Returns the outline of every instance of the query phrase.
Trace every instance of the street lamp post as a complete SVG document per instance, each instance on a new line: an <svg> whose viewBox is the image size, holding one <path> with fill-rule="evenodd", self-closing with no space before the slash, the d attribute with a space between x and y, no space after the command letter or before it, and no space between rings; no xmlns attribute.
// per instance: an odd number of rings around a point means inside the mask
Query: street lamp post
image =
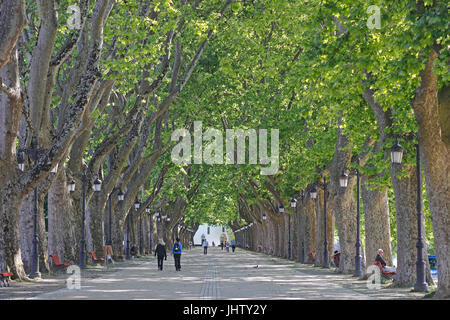
<svg viewBox="0 0 450 320"><path fill-rule="evenodd" d="M289 223L288 238L288 257L289 261L291 258L291 254L292 250L291 245L291 232L290 234L291 228L291 216L292 215L288 214L289 220L288 225ZM297 204L297 200L293 197L293 198L290 203L291 205L291 209L292 207L295 214L295 209Z"/></svg>
<svg viewBox="0 0 450 320"><path fill-rule="evenodd" d="M301 259L301 263L305 263L306 252L305 251L305 243L306 225L306 218L304 214L302 214L303 218L303 228L302 245L302 250ZM304 198L304 192L305 191L301 190L301 198L302 204L303 206Z"/></svg>
<svg viewBox="0 0 450 320"><path fill-rule="evenodd" d="M359 277L363 275L362 268L361 264L362 264L361 248L360 229L360 173L357 167L355 170L357 177L357 199L356 232L356 242L355 247L356 251L355 258L355 267L354 276ZM343 172L339 179L340 186L343 188L346 188L348 183L348 175ZM358 157L357 163L359 166L360 162Z"/></svg>
<svg viewBox="0 0 450 320"><path fill-rule="evenodd" d="M148 215L149 221L149 253L151 256L152 252L152 219L150 207L149 209L147 206L146 211Z"/></svg>
<svg viewBox="0 0 450 320"><path fill-rule="evenodd" d="M322 184L317 184L324 189L324 211L323 215L324 231L324 235L323 264L323 268L328 268L330 267L329 263L329 259L327 235L327 188L326 179L324 176L324 183ZM310 193L313 200L317 199L317 190L314 186Z"/></svg>
<svg viewBox="0 0 450 320"><path fill-rule="evenodd" d="M33 209L33 228L32 251L31 268L29 276L31 278L40 278L41 274L39 271L39 263L38 246L39 240L37 226L37 218L38 214L37 201L37 187L34 188ZM37 164L37 160L38 152L41 151L38 147L38 144L36 136L33 136L30 148L22 148L18 149L18 159L19 169L23 171L25 166L24 159L21 153L27 153L33 160L35 166Z"/></svg>
<svg viewBox="0 0 450 320"><path fill-rule="evenodd" d="M414 286L414 291L427 292L429 291L428 285L426 282L426 264L424 260L423 251L424 245L423 241L422 228L423 204L422 197L422 182L421 177L420 154L419 144L417 142L416 147L416 165L417 187L417 222L418 238L416 244L417 252L416 271L417 275L416 278L416 282ZM391 161L394 165L397 164L401 164L402 160L403 152L403 148L399 144L397 140L395 144L391 149Z"/></svg>
<svg viewBox="0 0 450 320"><path fill-rule="evenodd" d="M131 209L128 214L126 220L127 218L127 233L126 250L126 258L127 260L131 259L130 252L130 240L129 242L130 234L130 228L129 224L130 214L132 214L132 213Z"/></svg>
<svg viewBox="0 0 450 320"><path fill-rule="evenodd" d="M109 213L108 233L108 238L106 244L107 245L111 246L112 245L112 241L111 237L112 229L111 225L112 223L112 218L111 209L112 205L111 201L112 191L109 195L108 199Z"/></svg>
<svg viewBox="0 0 450 320"><path fill-rule="evenodd" d="M81 229L80 251L79 262L79 268L85 268L86 266L85 240L85 223L86 211L85 213L86 205L86 191L87 175L86 170L83 170L82 177L82 206ZM101 190L101 181L97 177L93 185L94 191L97 192ZM69 191L75 191L75 181L72 180L69 186Z"/></svg>
<svg viewBox="0 0 450 320"><path fill-rule="evenodd" d="M142 241L142 216L140 213L139 218L139 252L141 256L143 254ZM134 204L136 211L137 213L138 211L138 210L140 207L140 203L137 197Z"/></svg>

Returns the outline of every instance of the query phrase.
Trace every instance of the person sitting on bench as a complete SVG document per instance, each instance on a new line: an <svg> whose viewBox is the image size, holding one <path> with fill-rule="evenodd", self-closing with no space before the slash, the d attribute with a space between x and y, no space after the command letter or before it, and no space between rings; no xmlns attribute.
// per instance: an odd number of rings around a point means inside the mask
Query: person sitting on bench
<svg viewBox="0 0 450 320"><path fill-rule="evenodd" d="M130 250L130 254L133 256L137 255L137 249L135 244L133 244Z"/></svg>
<svg viewBox="0 0 450 320"><path fill-rule="evenodd" d="M340 259L340 257L341 253L337 250L334 251L333 259L336 266L337 267L339 267Z"/></svg>
<svg viewBox="0 0 450 320"><path fill-rule="evenodd" d="M387 272L396 272L396 267L394 266L390 267L385 265L387 264L386 263L382 257L384 253L382 249L378 249L377 254L375 261L376 261L380 262L383 267L384 271Z"/></svg>

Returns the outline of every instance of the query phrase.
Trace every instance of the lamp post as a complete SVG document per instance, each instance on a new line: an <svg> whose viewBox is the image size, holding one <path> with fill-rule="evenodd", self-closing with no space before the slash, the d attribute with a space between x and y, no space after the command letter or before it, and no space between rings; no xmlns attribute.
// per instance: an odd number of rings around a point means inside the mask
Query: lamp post
<svg viewBox="0 0 450 320"><path fill-rule="evenodd" d="M354 277L360 277L363 275L362 268L361 263L362 265L361 247L360 230L360 172L356 167L355 172L357 176L357 204L356 227L356 235L355 252L356 250L355 259L355 266ZM346 188L348 184L348 176L344 171L339 178L339 183L341 188ZM360 162L358 157L357 163L359 166Z"/></svg>
<svg viewBox="0 0 450 320"><path fill-rule="evenodd" d="M148 213L149 223L149 253L151 256L152 252L152 219L151 212L150 208L147 207L146 210L147 215Z"/></svg>
<svg viewBox="0 0 450 320"><path fill-rule="evenodd" d="M142 241L142 215L139 215L139 252L141 256L143 254ZM134 204L134 207L137 213L140 207L140 203L137 197Z"/></svg>
<svg viewBox="0 0 450 320"><path fill-rule="evenodd" d="M302 244L301 261L301 263L305 263L305 259L306 255L305 250L305 243L306 225L306 218L302 213L303 219L303 229ZM301 198L302 204L303 206L304 198L304 192L305 191L301 190Z"/></svg>
<svg viewBox="0 0 450 320"><path fill-rule="evenodd" d="M130 240L129 242L130 234L130 228L129 224L130 214L132 214L132 213L131 209L128 214L126 220L127 218L127 233L126 250L126 258L127 260L131 259L130 250Z"/></svg>
<svg viewBox="0 0 450 320"><path fill-rule="evenodd" d="M31 278L40 278L41 274L39 271L39 263L38 246L39 240L37 226L37 218L38 214L37 203L37 187L34 188L33 203L33 228L32 251L31 268L29 276ZM32 159L35 166L37 163L38 152L41 151L38 147L38 144L36 136L33 136L31 143L30 148L22 148L18 149L18 156L17 158L20 171L24 171L25 165L24 159L22 153L28 154Z"/></svg>
<svg viewBox="0 0 450 320"><path fill-rule="evenodd" d="M85 218L86 214L85 210L86 204L86 190L87 174L84 168L82 175L82 206L81 229L80 251L79 262L79 268L86 268L86 261L85 246ZM93 184L94 191L98 193L101 189L101 180L97 177ZM69 191L75 191L75 182L73 179L69 185Z"/></svg>
<svg viewBox="0 0 450 320"><path fill-rule="evenodd" d="M424 242L423 244L422 225L423 206L422 195L422 182L421 177L420 154L419 144L417 142L416 147L416 164L417 186L417 222L418 238L416 244L417 252L416 271L417 275L416 278L416 282L414 286L414 291L428 292L429 288L426 282L426 264L424 260L423 254ZM390 148L391 154L391 162L395 165L401 164L402 160L403 152L403 148L399 144L397 140L393 147Z"/></svg>
<svg viewBox="0 0 450 320"><path fill-rule="evenodd" d="M281 214L285 212L285 207L284 209L283 204L280 204L279 208L277 209L279 209L279 213ZM290 252L289 244L288 245L288 259L289 257Z"/></svg>
<svg viewBox="0 0 450 320"><path fill-rule="evenodd" d="M327 235L327 188L326 179L324 176L324 183L322 184L317 184L324 189L324 211L323 215L324 231L324 241L323 264L323 268L328 268L330 267L329 263L329 259ZM313 188L310 192L311 198L315 200L316 198L317 200L317 190L314 186Z"/></svg>
<svg viewBox="0 0 450 320"><path fill-rule="evenodd" d="M289 224L288 235L288 258L290 261L291 257L291 252L292 251L291 244L291 232L290 234L291 226L291 216L292 215L288 214L289 219L288 226ZM293 197L290 203L291 205L291 209L292 207L295 215L295 209L297 204L297 200Z"/></svg>

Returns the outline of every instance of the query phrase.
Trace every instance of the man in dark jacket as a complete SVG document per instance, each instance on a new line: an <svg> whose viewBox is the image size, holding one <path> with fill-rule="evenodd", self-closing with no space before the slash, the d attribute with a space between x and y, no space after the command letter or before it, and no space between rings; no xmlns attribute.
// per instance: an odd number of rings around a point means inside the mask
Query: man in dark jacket
<svg viewBox="0 0 450 320"><path fill-rule="evenodd" d="M380 263L383 267L384 271L389 272L396 272L396 267L394 266L387 266L385 261L382 257L384 253L385 252L381 249L378 249L377 254L375 261L381 262Z"/></svg>
<svg viewBox="0 0 450 320"><path fill-rule="evenodd" d="M167 256L166 251L163 240L161 238L155 250L155 256L157 256L158 264L158 268L159 270L163 270L163 259L166 260L167 260Z"/></svg>

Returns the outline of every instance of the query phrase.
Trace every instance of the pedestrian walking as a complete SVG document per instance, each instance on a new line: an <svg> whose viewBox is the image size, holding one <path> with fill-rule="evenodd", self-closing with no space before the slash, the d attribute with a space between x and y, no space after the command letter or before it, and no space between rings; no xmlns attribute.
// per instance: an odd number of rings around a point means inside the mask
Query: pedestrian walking
<svg viewBox="0 0 450 320"><path fill-rule="evenodd" d="M229 252L229 245L230 247L228 240L226 243L226 251Z"/></svg>
<svg viewBox="0 0 450 320"><path fill-rule="evenodd" d="M208 246L209 244L207 240L205 239L202 244L204 251L205 256L207 253Z"/></svg>
<svg viewBox="0 0 450 320"><path fill-rule="evenodd" d="M223 250L224 246L224 242L222 241L220 242L221 250Z"/></svg>
<svg viewBox="0 0 450 320"><path fill-rule="evenodd" d="M174 258L175 266L176 271L181 271L181 264L180 260L181 260L182 249L182 245L179 238L176 238L176 242L173 244L172 249L172 253Z"/></svg>
<svg viewBox="0 0 450 320"><path fill-rule="evenodd" d="M157 256L158 265L158 269L161 270L163 270L163 260L167 260L167 255L165 245L163 240L159 238L159 242L155 250L155 256Z"/></svg>
<svg viewBox="0 0 450 320"><path fill-rule="evenodd" d="M232 240L231 243L232 248L232 252L235 252L236 244L235 240Z"/></svg>

